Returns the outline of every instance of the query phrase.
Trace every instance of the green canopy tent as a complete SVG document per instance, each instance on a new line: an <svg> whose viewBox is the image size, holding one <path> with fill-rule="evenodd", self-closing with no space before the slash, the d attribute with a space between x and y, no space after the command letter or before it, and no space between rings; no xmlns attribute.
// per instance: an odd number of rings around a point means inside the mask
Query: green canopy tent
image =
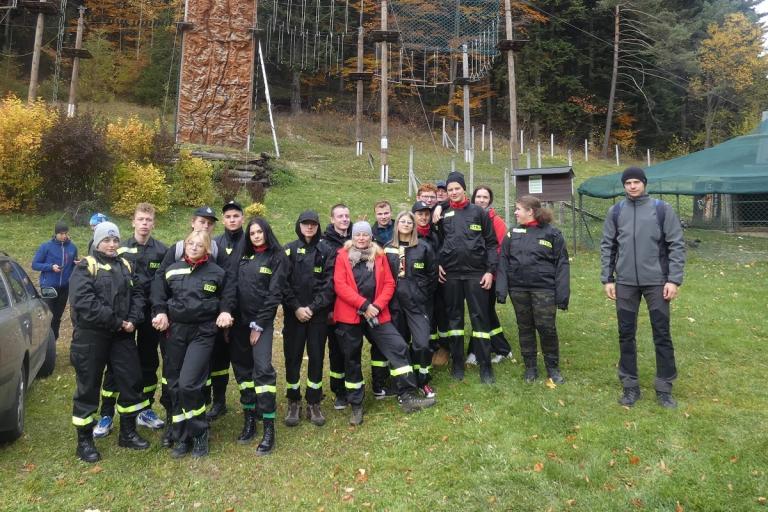
<svg viewBox="0 0 768 512"><path fill-rule="evenodd" d="M660 194L703 196L708 199L694 202L694 221L697 214L697 205L699 210L706 209L708 218L717 219L718 227L733 229L740 227L768 227L768 115L758 128L750 134L734 138L716 146L645 168L648 184L647 189L650 194ZM599 198L613 198L625 194L620 179L621 173L589 178L577 188L581 200L584 195Z"/></svg>

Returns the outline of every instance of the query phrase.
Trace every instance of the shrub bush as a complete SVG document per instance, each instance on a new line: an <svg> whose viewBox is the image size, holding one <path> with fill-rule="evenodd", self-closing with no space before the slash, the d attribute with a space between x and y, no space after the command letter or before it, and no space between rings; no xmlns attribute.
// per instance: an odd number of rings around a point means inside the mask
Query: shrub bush
<svg viewBox="0 0 768 512"><path fill-rule="evenodd" d="M108 146L114 157L120 162L135 162L146 163L151 162L155 148L154 142L156 133L155 128L142 123L137 117L133 116L126 120L120 118L107 126L107 136Z"/></svg>
<svg viewBox="0 0 768 512"><path fill-rule="evenodd" d="M181 151L178 161L171 171L170 187L171 191L171 203L178 205L194 207L201 205L214 203L216 195L212 180L213 168L209 163L200 158L192 157L190 151Z"/></svg>
<svg viewBox="0 0 768 512"><path fill-rule="evenodd" d="M155 133L153 137L153 145L152 162L158 165L168 166L172 165L176 157L174 134L169 131L165 123L158 121L155 125Z"/></svg>
<svg viewBox="0 0 768 512"><path fill-rule="evenodd" d="M15 96L8 96L0 101L0 212L16 211L22 209L27 211L36 209L42 178L38 170L41 156L40 148L43 136L56 122L57 113L41 101L28 106Z"/></svg>
<svg viewBox="0 0 768 512"><path fill-rule="evenodd" d="M72 118L60 117L50 130L43 136L41 147L42 159L41 163L43 207L54 207L67 206L84 201L100 201L108 199L113 170L112 158L106 143L106 127L90 114L82 114Z"/></svg>
<svg viewBox="0 0 768 512"><path fill-rule="evenodd" d="M133 214L136 204L140 202L148 202L153 204L159 213L167 211L169 207L169 194L168 187L165 182L165 175L160 168L152 164L143 164L136 162L120 163L116 168L112 190L112 212L118 215L129 216Z"/></svg>
<svg viewBox="0 0 768 512"><path fill-rule="evenodd" d="M255 202L245 208L244 212L246 217L249 218L256 216L260 216L264 217L267 213L267 208L263 203Z"/></svg>

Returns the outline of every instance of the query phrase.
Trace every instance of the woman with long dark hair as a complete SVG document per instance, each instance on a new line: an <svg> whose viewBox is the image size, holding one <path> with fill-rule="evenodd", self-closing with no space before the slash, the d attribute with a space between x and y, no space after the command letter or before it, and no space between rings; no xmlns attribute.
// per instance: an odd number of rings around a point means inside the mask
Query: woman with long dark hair
<svg viewBox="0 0 768 512"><path fill-rule="evenodd" d="M237 274L237 320L233 329L230 348L233 370L240 389L240 400L244 410L244 426L238 442L249 443L256 434L256 419L261 417L264 427L263 437L256 451L257 456L271 453L275 445L276 373L272 363L272 347L275 315L286 284L287 258L269 223L263 217L253 217L244 231L248 239L245 243Z"/></svg>
<svg viewBox="0 0 768 512"><path fill-rule="evenodd" d="M569 278L569 263L565 240L561 232L551 225L553 217L551 210L543 208L538 198L528 195L519 198L515 205L516 227L510 230L503 242L498 272L497 299L499 303L505 303L507 292L512 300L517 320L521 353L525 364L525 381L530 384L538 378L536 332L538 332L547 374L556 385L565 382L559 371L559 341L556 328L556 309L567 310L570 295Z"/></svg>

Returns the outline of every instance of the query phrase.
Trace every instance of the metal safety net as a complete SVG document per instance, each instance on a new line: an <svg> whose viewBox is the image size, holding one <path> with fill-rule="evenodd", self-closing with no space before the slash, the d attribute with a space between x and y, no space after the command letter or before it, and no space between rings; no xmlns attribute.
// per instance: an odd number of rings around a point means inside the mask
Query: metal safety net
<svg viewBox="0 0 768 512"><path fill-rule="evenodd" d="M498 53L499 0L389 0L388 5L388 30L399 34L398 43L388 42L391 75L388 80L419 85L436 85L450 82L463 74L461 63L464 50L468 59L468 80L479 80L490 71L493 59ZM369 0L269 0L259 4L258 25L269 61L295 69L332 74L341 74L345 65L356 56L358 29L363 25L366 36L380 28L381 2ZM380 52L367 36L364 52L374 54L374 61L377 66ZM458 73L451 73L451 56L458 57Z"/></svg>

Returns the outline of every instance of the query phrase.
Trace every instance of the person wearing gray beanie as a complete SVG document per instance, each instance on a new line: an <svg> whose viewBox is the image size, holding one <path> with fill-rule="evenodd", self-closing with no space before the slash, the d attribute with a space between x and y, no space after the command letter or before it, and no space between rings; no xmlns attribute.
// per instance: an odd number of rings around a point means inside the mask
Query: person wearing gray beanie
<svg viewBox="0 0 768 512"><path fill-rule="evenodd" d="M108 362L111 366L118 392L117 409L121 414L118 445L133 450L149 449L149 443L136 432L136 416L150 405L144 394L138 350L135 341L135 327L142 322L144 311L144 294L129 263L116 255L120 237L119 227L110 222L102 222L96 226L91 255L84 257L75 268L70 283L70 306L74 334L70 350L72 364L76 373L76 390L74 395L72 420L77 430L76 455L85 462L94 463L101 459L93 440L93 431L97 417L102 379Z"/></svg>
<svg viewBox="0 0 768 512"><path fill-rule="evenodd" d="M120 232L118 227L112 222L105 221L97 225L94 231L94 234L92 248L93 251L99 250L99 246L102 241L107 238L116 238L119 244L120 238Z"/></svg>
<svg viewBox="0 0 768 512"><path fill-rule="evenodd" d="M365 233L372 237L372 229L370 225L367 221L359 221L354 223L352 227L352 231L351 233L353 237L360 233Z"/></svg>

